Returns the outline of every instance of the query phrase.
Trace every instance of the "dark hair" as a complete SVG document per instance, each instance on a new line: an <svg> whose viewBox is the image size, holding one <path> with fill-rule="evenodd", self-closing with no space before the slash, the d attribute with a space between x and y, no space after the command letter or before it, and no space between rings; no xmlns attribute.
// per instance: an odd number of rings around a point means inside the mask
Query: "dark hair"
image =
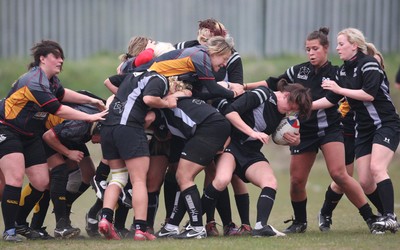
<svg viewBox="0 0 400 250"><path fill-rule="evenodd" d="M313 40L319 40L320 44L324 47L329 47L329 39L328 41L329 28L325 27L322 27L318 30L316 30L312 32L308 35L306 40L308 41Z"/></svg>
<svg viewBox="0 0 400 250"><path fill-rule="evenodd" d="M46 57L47 55L51 53L56 57L60 57L64 60L64 54L63 50L60 45L56 42L51 40L42 40L41 42L34 44L34 45L31 49L32 55L34 59L35 60L28 65L28 69L30 69L36 66L40 66L40 57L42 56Z"/></svg>
<svg viewBox="0 0 400 250"><path fill-rule="evenodd" d="M297 104L299 108L299 112L298 114L299 118L307 118L309 117L311 113L312 103L313 102L311 94L310 89L305 87L302 85L298 83L291 83L289 84L285 79L281 79L278 83L277 89L282 92L289 92L288 102L293 104Z"/></svg>

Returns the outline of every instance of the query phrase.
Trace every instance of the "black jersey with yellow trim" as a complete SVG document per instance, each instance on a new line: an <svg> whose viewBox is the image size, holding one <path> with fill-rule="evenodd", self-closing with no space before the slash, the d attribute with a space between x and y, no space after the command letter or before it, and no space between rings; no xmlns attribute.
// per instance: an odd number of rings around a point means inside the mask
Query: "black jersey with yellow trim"
<svg viewBox="0 0 400 250"><path fill-rule="evenodd" d="M63 98L65 91L57 76L54 76L49 80L43 70L39 67L33 67L32 69L22 76L13 84L12 88L6 97L0 101L0 123L11 127L20 133L28 136L39 135L44 132L45 124L48 114L55 114L61 106L60 102Z"/></svg>
<svg viewBox="0 0 400 250"><path fill-rule="evenodd" d="M234 51L233 49L232 54L227 63L227 67L221 67L219 71L217 72L213 71L213 73L216 79L216 81L228 81L230 82L243 84L244 80L243 73L243 64L239 53L235 50ZM174 47L177 49L183 49L198 46L201 44L196 40L189 40L191 41L186 41L175 44Z"/></svg>

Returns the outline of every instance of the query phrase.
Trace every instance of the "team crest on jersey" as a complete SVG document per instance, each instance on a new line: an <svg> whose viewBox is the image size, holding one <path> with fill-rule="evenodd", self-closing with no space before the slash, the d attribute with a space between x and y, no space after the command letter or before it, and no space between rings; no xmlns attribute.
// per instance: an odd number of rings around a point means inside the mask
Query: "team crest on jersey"
<svg viewBox="0 0 400 250"><path fill-rule="evenodd" d="M35 119L39 120L43 120L47 117L48 113L46 112L36 112L34 116L32 117Z"/></svg>
<svg viewBox="0 0 400 250"><path fill-rule="evenodd" d="M120 102L116 102L114 105L113 109L119 114L121 114L123 112L125 104L124 106L124 103Z"/></svg>
<svg viewBox="0 0 400 250"><path fill-rule="evenodd" d="M357 68L358 67L354 68L353 77L357 77Z"/></svg>
<svg viewBox="0 0 400 250"><path fill-rule="evenodd" d="M0 143L1 143L7 139L8 138L4 135L6 134L0 134Z"/></svg>
<svg viewBox="0 0 400 250"><path fill-rule="evenodd" d="M328 77L322 77L322 82L326 80L330 80L330 78Z"/></svg>
<svg viewBox="0 0 400 250"><path fill-rule="evenodd" d="M302 66L304 67L301 67L297 76L297 78L305 80L309 79L308 78L308 76L310 72L310 69L308 67Z"/></svg>
<svg viewBox="0 0 400 250"><path fill-rule="evenodd" d="M346 76L346 73L344 69L343 68L341 69L339 74L341 75L339 76Z"/></svg>

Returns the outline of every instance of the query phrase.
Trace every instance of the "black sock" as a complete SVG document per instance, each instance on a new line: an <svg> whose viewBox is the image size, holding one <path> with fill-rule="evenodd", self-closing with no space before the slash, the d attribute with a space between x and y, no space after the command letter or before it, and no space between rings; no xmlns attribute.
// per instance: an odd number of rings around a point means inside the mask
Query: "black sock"
<svg viewBox="0 0 400 250"><path fill-rule="evenodd" d="M182 195L180 191L179 190L176 194L175 198L173 211L171 213L170 217L168 217L168 223L174 225L179 226L180 223L185 215L186 212L186 208L185 203L183 200Z"/></svg>
<svg viewBox="0 0 400 250"><path fill-rule="evenodd" d="M220 194L224 191L219 191L210 183L205 189L202 196L201 201L203 213L206 213L207 217L207 222L214 221L214 213L216 204L220 196Z"/></svg>
<svg viewBox="0 0 400 250"><path fill-rule="evenodd" d="M262 226L266 225L273 206L276 194L276 190L273 189L269 187L264 187L266 188L263 188L259 196L257 204L257 217L256 222L260 222Z"/></svg>
<svg viewBox="0 0 400 250"><path fill-rule="evenodd" d="M381 214L383 214L383 206L379 195L378 188L377 188L370 194L366 194L366 195L371 202L377 209L377 211Z"/></svg>
<svg viewBox="0 0 400 250"><path fill-rule="evenodd" d="M66 191L66 214L68 218L70 215L71 210L73 202L81 196L90 186L91 185L82 182L77 192L76 193L72 193L68 191Z"/></svg>
<svg viewBox="0 0 400 250"><path fill-rule="evenodd" d="M112 209L108 208L103 208L101 214L101 218L103 218L108 219L106 220L110 222L113 223L114 211Z"/></svg>
<svg viewBox="0 0 400 250"><path fill-rule="evenodd" d="M372 210L369 204L367 202L366 204L359 208L359 212L362 217L363 217L364 221L366 221L373 216Z"/></svg>
<svg viewBox="0 0 400 250"><path fill-rule="evenodd" d="M98 219L97 215L100 210L101 210L103 205L103 201L97 198L95 204L89 209L88 216L90 218L98 220Z"/></svg>
<svg viewBox="0 0 400 250"><path fill-rule="evenodd" d="M37 206L35 206L33 215L31 221L30 227L34 229L40 229L43 227L44 221L46 217L50 201L50 194L49 190L45 190L42 197L37 204Z"/></svg>
<svg viewBox="0 0 400 250"><path fill-rule="evenodd" d="M336 207L343 195L344 194L339 194L335 192L332 190L330 184L325 194L325 198L324 203L321 209L321 214L323 215L332 216L333 211Z"/></svg>
<svg viewBox="0 0 400 250"><path fill-rule="evenodd" d="M217 200L216 208L221 218L223 225L224 226L229 225L232 221L232 214L230 202L230 198L228 188L225 188L222 192Z"/></svg>
<svg viewBox="0 0 400 250"><path fill-rule="evenodd" d="M5 230L3 231L6 231L10 229L15 228L15 223L19 208L19 203L21 195L21 191L22 189L21 187L17 187L11 186L6 184L4 188L3 193L1 205L4 223Z"/></svg>
<svg viewBox="0 0 400 250"><path fill-rule="evenodd" d="M39 191L32 186L29 182L27 189L29 189L28 193L23 192L23 194L27 194L25 195L27 196L21 195L20 206L17 217L16 221L17 225L23 225L26 223L28 215L29 215L33 208L43 195L43 192Z"/></svg>
<svg viewBox="0 0 400 250"><path fill-rule="evenodd" d="M142 220L136 220L135 218L134 223L134 228L137 230L141 230L142 232L146 232L147 230L147 225L146 221Z"/></svg>
<svg viewBox="0 0 400 250"><path fill-rule="evenodd" d="M382 202L383 214L381 215L394 214L394 191L392 182L390 178L377 183L377 188L381 202Z"/></svg>
<svg viewBox="0 0 400 250"><path fill-rule="evenodd" d="M165 179L163 187L164 189L164 198L166 214L166 218L169 218L174 208L175 195L178 190L179 192L179 187L176 181L175 174L176 173L167 172L165 176Z"/></svg>
<svg viewBox="0 0 400 250"><path fill-rule="evenodd" d="M199 192L196 185L194 185L182 191L182 197L184 201L186 207L186 211L189 213L189 217L191 226L198 227L199 227L203 226L202 217L202 213L201 200Z"/></svg>
<svg viewBox="0 0 400 250"><path fill-rule="evenodd" d="M68 169L66 164L64 163L53 168L50 173L50 196L53 203L55 217L57 222L62 218L66 218L66 188L68 177Z"/></svg>
<svg viewBox="0 0 400 250"><path fill-rule="evenodd" d="M147 225L152 228L154 227L154 223L158 208L159 202L159 192L157 191L155 192L148 193L148 199L147 218Z"/></svg>
<svg viewBox="0 0 400 250"><path fill-rule="evenodd" d="M250 201L248 192L244 194L236 195L235 194L235 198L236 204L241 221L241 225L242 224L250 225L249 212Z"/></svg>
<svg viewBox="0 0 400 250"><path fill-rule="evenodd" d="M306 211L307 199L304 200L299 202L297 202L291 201L293 209L294 209L295 220L298 222L302 223L306 223L307 221L307 215Z"/></svg>
<svg viewBox="0 0 400 250"><path fill-rule="evenodd" d="M96 171L95 180L98 181L107 180L108 176L110 172L110 167L106 164L100 161L100 162L97 168L96 167Z"/></svg>
<svg viewBox="0 0 400 250"><path fill-rule="evenodd" d="M126 221L129 210L129 208L122 204L123 203L119 201L118 203L118 207L115 212L114 224L115 228L120 229L126 228L125 227Z"/></svg>

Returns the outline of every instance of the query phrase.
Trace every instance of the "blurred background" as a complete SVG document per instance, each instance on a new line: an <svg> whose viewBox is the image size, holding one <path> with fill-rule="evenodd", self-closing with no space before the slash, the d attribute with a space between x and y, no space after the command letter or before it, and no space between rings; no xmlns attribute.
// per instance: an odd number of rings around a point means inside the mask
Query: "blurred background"
<svg viewBox="0 0 400 250"><path fill-rule="evenodd" d="M335 51L337 33L345 27L354 27L363 31L368 41L373 43L384 54L386 70L391 86L391 94L396 106L400 107L400 91L394 87L394 77L400 65L400 0L245 0L70 0L0 0L0 98L5 98L11 85L19 76L27 71L27 65L31 62L30 49L34 43L43 39L52 39L60 43L66 55L63 71L59 76L64 86L75 90L86 89L104 98L110 95L103 84L104 80L115 73L119 63L118 55L126 52L130 37L142 35L150 37L155 40L174 43L196 39L199 20L215 18L224 24L235 41L235 48L241 55L244 65L244 76L245 82L257 81L281 74L289 67L307 60L304 44L307 35L323 26L330 27L331 54L330 58L334 64L342 64ZM278 224L278 228L283 228L282 221L292 214L288 193L288 181L289 149L285 147L275 145L271 142L265 148L266 155L273 165L280 183L280 190L272 218L272 224ZM319 210L329 179L324 162L319 154L308 183L310 204L310 215L314 218ZM84 225L83 217L94 196L91 190L85 194L84 206L76 206L73 221L83 229ZM392 163L391 174L394 180L399 180L400 176L399 160L400 154L396 154ZM101 157L100 146L88 143L96 165ZM350 225L362 228L366 227L360 219ZM158 222L163 222L163 209L159 209ZM400 195L396 193L396 210L398 214ZM344 223L358 216L343 217ZM394 181L395 191L400 188L400 182ZM348 202L343 202L343 206L348 206L355 211ZM252 210L257 197L252 197ZM54 223L54 216L49 216L49 222ZM235 212L235 221L239 220ZM313 230L319 231L315 225Z"/></svg>
<svg viewBox="0 0 400 250"><path fill-rule="evenodd" d="M398 53L400 49L400 0L338 0L332 1L310 0L201 0L77 0L0 0L0 57L26 56L34 42L44 38L57 40L63 47L68 59L81 59L99 52L109 51L114 52L124 51L131 36L142 35L149 36L155 40L175 43L196 38L198 21L212 17L222 22L236 41L236 49L244 56L260 57L287 54L302 54L305 37L310 32L322 26L330 27L331 48L334 52L337 32L346 27L355 27L363 31L368 40L372 42L384 53Z"/></svg>

